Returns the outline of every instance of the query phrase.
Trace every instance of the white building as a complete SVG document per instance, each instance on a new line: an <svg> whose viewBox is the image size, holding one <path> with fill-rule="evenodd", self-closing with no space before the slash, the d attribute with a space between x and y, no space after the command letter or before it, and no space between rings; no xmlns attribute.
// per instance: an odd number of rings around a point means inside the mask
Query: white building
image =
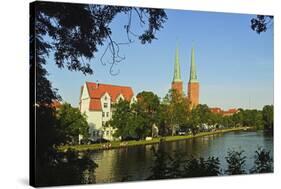
<svg viewBox="0 0 281 189"><path fill-rule="evenodd" d="M96 83L92 82L87 82L81 87L80 102L80 109L81 113L86 113L87 117L87 121L89 125L89 132L91 140L97 140L102 138L108 140L114 140L112 134L114 133L114 129L110 127L104 128L103 125L112 118L112 104L116 103L121 99L126 100L132 103L136 101L136 98L131 87L123 86L117 86L113 85Z"/></svg>

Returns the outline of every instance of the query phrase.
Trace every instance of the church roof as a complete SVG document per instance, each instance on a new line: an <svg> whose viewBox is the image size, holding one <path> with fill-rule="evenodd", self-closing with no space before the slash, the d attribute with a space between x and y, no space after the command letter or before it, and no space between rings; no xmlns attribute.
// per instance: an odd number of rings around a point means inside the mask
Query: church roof
<svg viewBox="0 0 281 189"><path fill-rule="evenodd" d="M179 82L183 81L181 79L181 73L179 59L179 51L177 46L176 51L175 58L174 69L174 73L173 82Z"/></svg>
<svg viewBox="0 0 281 189"><path fill-rule="evenodd" d="M190 77L189 82L192 83L196 83L198 82L197 77L196 66L195 61L195 57L194 48L192 48L191 53L191 60L190 73Z"/></svg>
<svg viewBox="0 0 281 189"><path fill-rule="evenodd" d="M90 104L89 109L92 110L101 110L102 108L100 100L102 96L106 93L108 93L111 99L111 102L116 102L117 97L122 94L122 96L126 99L124 100L130 101L134 94L132 88L127 86L119 86L115 85L105 84L90 82L86 82L86 84L90 98Z"/></svg>

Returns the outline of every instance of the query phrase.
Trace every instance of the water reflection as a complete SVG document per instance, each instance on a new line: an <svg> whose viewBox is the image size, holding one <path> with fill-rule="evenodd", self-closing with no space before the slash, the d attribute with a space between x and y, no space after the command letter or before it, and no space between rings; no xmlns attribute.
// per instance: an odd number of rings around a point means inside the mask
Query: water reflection
<svg viewBox="0 0 281 189"><path fill-rule="evenodd" d="M172 142L167 142L163 145L163 149L171 155L172 155L174 151L179 151L189 157L191 156L207 158L209 156L219 157L222 169L226 169L226 164L225 157L229 149L243 149L247 158L246 165L246 169L253 167L253 158L258 147L263 147L268 150L273 150L273 138L272 136L262 132L233 132L231 133L219 134ZM119 149L115 149L103 151L93 152L92 157L98 165L95 173L96 175L96 182L98 183L117 182L127 180L133 181L134 180L145 180L150 174L150 167L152 166L153 158L153 153L151 149L152 145L148 145L144 146L139 146ZM156 150L159 146L158 144L154 144Z"/></svg>

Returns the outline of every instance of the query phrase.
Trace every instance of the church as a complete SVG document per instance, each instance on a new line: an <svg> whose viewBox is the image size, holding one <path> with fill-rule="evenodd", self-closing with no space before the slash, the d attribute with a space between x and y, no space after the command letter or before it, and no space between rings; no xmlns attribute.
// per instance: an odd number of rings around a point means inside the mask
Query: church
<svg viewBox="0 0 281 189"><path fill-rule="evenodd" d="M191 107L192 108L196 107L199 103L199 82L197 78L196 66L195 59L195 55L194 48L192 48L191 51L191 57L190 72L189 81L187 85L187 100L188 100ZM174 66L174 74L171 88L175 90L180 94L183 94L183 83L181 77L181 72L179 58L179 49L177 48L176 50Z"/></svg>

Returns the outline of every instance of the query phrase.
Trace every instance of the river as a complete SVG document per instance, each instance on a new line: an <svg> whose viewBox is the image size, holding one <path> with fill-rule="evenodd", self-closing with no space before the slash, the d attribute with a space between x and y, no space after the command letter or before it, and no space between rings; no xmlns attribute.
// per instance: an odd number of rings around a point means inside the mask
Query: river
<svg viewBox="0 0 281 189"><path fill-rule="evenodd" d="M225 157L229 149L244 150L247 157L246 164L246 169L252 168L254 159L255 151L259 146L271 151L272 156L273 154L273 136L262 131L254 132L244 131L232 132L212 135L190 139L171 142L165 142L164 146L164 150L171 155L172 155L174 151L180 151L188 157L192 155L196 157L202 157L206 158L209 156L219 157L222 169L226 170L226 164ZM95 172L97 183L119 182L123 180L135 181L136 180L145 180L150 174L150 168L152 165L154 156L151 149L153 145L147 145L145 146L140 146L92 152L91 157L98 165L98 167ZM158 148L158 144L154 144L154 148Z"/></svg>

